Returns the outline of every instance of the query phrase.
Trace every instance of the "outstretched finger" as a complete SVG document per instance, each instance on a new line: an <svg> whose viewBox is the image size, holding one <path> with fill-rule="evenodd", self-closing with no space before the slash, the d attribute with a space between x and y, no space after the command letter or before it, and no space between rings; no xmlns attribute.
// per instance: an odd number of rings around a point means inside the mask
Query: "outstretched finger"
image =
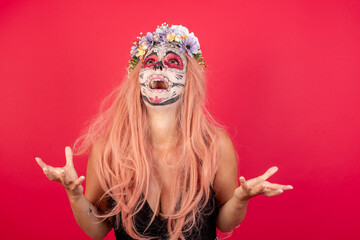
<svg viewBox="0 0 360 240"><path fill-rule="evenodd" d="M270 168L264 173L264 174L260 176L263 180L266 180L270 177L275 173L278 171L278 167L274 166Z"/></svg>
<svg viewBox="0 0 360 240"><path fill-rule="evenodd" d="M279 189L286 190L290 190L294 188L290 185L284 185L273 183L269 183L267 186L268 189L275 190Z"/></svg>
<svg viewBox="0 0 360 240"><path fill-rule="evenodd" d="M245 189L243 190L248 190L248 186L244 177L242 175L239 179L241 184L241 187Z"/></svg>
<svg viewBox="0 0 360 240"><path fill-rule="evenodd" d="M57 180L58 178L54 172L54 168L51 166L44 163L40 158L36 157L35 159L40 167L42 168L43 172L49 180Z"/></svg>
<svg viewBox="0 0 360 240"><path fill-rule="evenodd" d="M44 163L40 158L36 157L35 158L35 159L39 166L43 169L48 165Z"/></svg>
<svg viewBox="0 0 360 240"><path fill-rule="evenodd" d="M55 168L51 166L47 166L43 168L44 175L45 174L48 178L48 179L54 181L59 181L60 183L61 179L63 170L58 168Z"/></svg>
<svg viewBox="0 0 360 240"><path fill-rule="evenodd" d="M85 179L85 178L84 176L80 176L74 183L71 187L71 190L74 191L77 187L81 185Z"/></svg>
<svg viewBox="0 0 360 240"><path fill-rule="evenodd" d="M279 195L282 193L284 192L282 191L284 190L280 189L275 190L265 189L263 194L269 197L271 197Z"/></svg>
<svg viewBox="0 0 360 240"><path fill-rule="evenodd" d="M67 166L73 167L73 153L70 147L68 146L66 146L65 149L66 165Z"/></svg>

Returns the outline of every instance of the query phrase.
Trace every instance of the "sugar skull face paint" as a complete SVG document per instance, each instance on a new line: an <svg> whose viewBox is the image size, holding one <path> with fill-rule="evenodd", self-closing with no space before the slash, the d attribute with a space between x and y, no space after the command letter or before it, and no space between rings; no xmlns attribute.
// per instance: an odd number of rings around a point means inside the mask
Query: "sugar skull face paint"
<svg viewBox="0 0 360 240"><path fill-rule="evenodd" d="M176 46L167 43L163 45L158 44L151 48L144 57L139 77L142 97L148 103L154 106L168 105L176 102L180 97L186 81L186 72L187 60L185 54L180 51Z"/></svg>

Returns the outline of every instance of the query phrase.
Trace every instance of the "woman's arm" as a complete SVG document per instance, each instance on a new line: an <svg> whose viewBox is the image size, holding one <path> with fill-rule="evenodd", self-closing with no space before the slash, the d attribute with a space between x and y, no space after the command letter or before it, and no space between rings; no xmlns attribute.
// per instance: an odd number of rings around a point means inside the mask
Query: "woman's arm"
<svg viewBox="0 0 360 240"><path fill-rule="evenodd" d="M234 198L234 194L235 190L238 186L238 172L237 161L234 148L232 142L226 133L222 133L219 143L219 162L218 169L214 181L214 189L219 205L219 212L217 218L216 224L218 229L223 232L228 232L240 224L240 223L244 218L246 214L247 206L247 202L239 202Z"/></svg>
<svg viewBox="0 0 360 240"><path fill-rule="evenodd" d="M96 173L94 169L94 157L93 150L91 151L87 167L87 180L85 197L83 194L83 188L81 184L86 177L82 176L78 177L73 164L73 154L70 147L65 147L66 164L64 168L55 168L49 165L47 165L39 158L35 159L43 170L45 175L51 180L60 182L64 187L67 193L71 207L73 211L75 220L84 232L93 239L103 239L112 228L108 225L106 221L102 221L94 215L99 213L99 209L95 206L102 195L103 191L101 187ZM100 204L102 211L106 210L106 204Z"/></svg>
<svg viewBox="0 0 360 240"><path fill-rule="evenodd" d="M242 222L246 215L247 207L249 200L253 197L262 194L269 197L279 195L285 190L293 189L292 185L285 185L275 184L265 181L279 169L276 167L271 167L261 176L246 181L244 177L240 177L241 186L238 188L237 177L237 162L234 148L229 137L224 133L220 139L219 150L219 166L214 181L214 188L220 207L219 213L217 217L217 228L223 232L228 232L239 225Z"/></svg>

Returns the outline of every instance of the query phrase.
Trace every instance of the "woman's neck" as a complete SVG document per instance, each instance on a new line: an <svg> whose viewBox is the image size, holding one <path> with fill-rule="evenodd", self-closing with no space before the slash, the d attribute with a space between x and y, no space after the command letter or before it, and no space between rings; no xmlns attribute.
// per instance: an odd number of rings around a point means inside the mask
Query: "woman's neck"
<svg viewBox="0 0 360 240"><path fill-rule="evenodd" d="M152 144L154 149L163 150L171 146L176 136L177 124L178 120L176 115L176 104L170 104L175 106L148 106L147 110L150 123L150 128L151 138Z"/></svg>

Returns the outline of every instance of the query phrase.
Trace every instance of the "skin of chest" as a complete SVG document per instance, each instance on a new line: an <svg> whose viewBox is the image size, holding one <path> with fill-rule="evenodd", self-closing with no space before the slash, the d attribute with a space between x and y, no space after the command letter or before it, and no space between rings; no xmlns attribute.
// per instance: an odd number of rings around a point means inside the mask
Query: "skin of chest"
<svg viewBox="0 0 360 240"><path fill-rule="evenodd" d="M160 217L159 210L164 214L170 214L171 210L169 204L171 198L170 191L173 181L173 170L168 166L167 162L171 161L171 159L175 159L173 154L168 154L164 156L165 154L158 151L154 151L153 156L156 164L152 168L152 173L153 177L150 181L150 190L147 197L147 201L153 212L156 212L157 217ZM159 209L155 210L158 204L160 204Z"/></svg>

